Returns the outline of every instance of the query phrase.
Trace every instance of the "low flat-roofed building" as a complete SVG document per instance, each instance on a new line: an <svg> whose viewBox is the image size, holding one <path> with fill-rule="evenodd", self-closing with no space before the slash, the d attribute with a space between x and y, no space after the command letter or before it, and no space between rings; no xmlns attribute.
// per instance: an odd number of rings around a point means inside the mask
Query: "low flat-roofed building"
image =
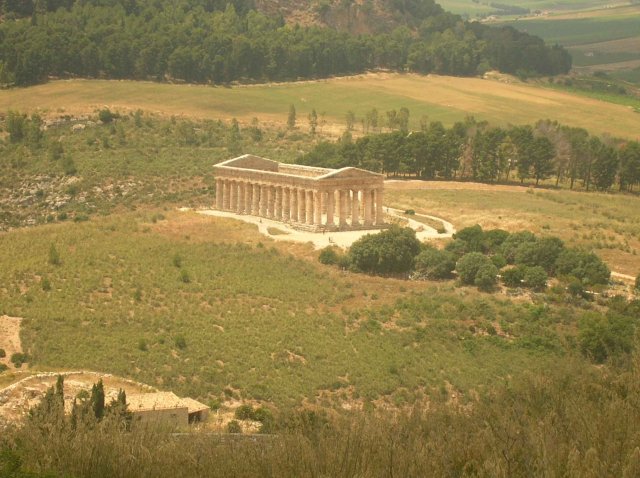
<svg viewBox="0 0 640 478"><path fill-rule="evenodd" d="M128 410L133 414L134 421L143 422L158 421L173 426L177 428L186 426L190 423L194 423L207 420L209 407L191 398L181 398L171 392L156 392L154 393L135 394L127 397Z"/></svg>

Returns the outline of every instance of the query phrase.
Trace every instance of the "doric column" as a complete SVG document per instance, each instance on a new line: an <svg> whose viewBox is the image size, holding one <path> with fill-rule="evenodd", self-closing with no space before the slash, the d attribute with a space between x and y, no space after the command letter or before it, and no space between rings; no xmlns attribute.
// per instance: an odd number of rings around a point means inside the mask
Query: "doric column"
<svg viewBox="0 0 640 478"><path fill-rule="evenodd" d="M304 189L299 188L297 192L298 206L298 222L303 224L306 220L306 195Z"/></svg>
<svg viewBox="0 0 640 478"><path fill-rule="evenodd" d="M222 182L223 186L221 191L223 196L223 202L222 209L224 210L228 210L230 206L230 191L229 182L227 179L223 179Z"/></svg>
<svg viewBox="0 0 640 478"><path fill-rule="evenodd" d="M334 207L335 209L334 200L335 195L333 190L327 191L326 212L327 216L326 223L329 227L334 225Z"/></svg>
<svg viewBox="0 0 640 478"><path fill-rule="evenodd" d="M306 197L305 200L306 210L305 214L306 224L311 225L313 224L314 216L313 218L314 210L314 204L313 191L307 189L305 192Z"/></svg>
<svg viewBox="0 0 640 478"><path fill-rule="evenodd" d="M223 206L223 193L224 195L223 186L223 180L217 177L216 182L216 209L221 210Z"/></svg>
<svg viewBox="0 0 640 478"><path fill-rule="evenodd" d="M322 224L322 193L316 190L317 191L313 191L314 205L314 224L318 225Z"/></svg>
<svg viewBox="0 0 640 478"><path fill-rule="evenodd" d="M249 215L252 214L252 205L253 189L253 185L249 182L245 183L245 202L244 213Z"/></svg>
<svg viewBox="0 0 640 478"><path fill-rule="evenodd" d="M229 209L234 212L236 211L237 207L237 183L234 181L230 181L229 186L230 184L230 198Z"/></svg>
<svg viewBox="0 0 640 478"><path fill-rule="evenodd" d="M372 202L371 198L372 190L364 189L362 195L363 193L364 216L364 226L372 226L372 218L371 209Z"/></svg>
<svg viewBox="0 0 640 478"><path fill-rule="evenodd" d="M283 212L283 188L279 186L275 188L275 205L274 216L276 220L282 220Z"/></svg>
<svg viewBox="0 0 640 478"><path fill-rule="evenodd" d="M275 194L274 187L270 185L271 186L267 186L267 217L272 218L273 218L274 214Z"/></svg>
<svg viewBox="0 0 640 478"><path fill-rule="evenodd" d="M298 190L295 188L290 188L290 222L298 222Z"/></svg>
<svg viewBox="0 0 640 478"><path fill-rule="evenodd" d="M261 185L260 190L260 200L259 215L263 217L267 217L267 207L268 199L267 194L268 186L264 185Z"/></svg>
<svg viewBox="0 0 640 478"><path fill-rule="evenodd" d="M347 197L347 191L341 190L339 192L339 226L342 227L347 224L347 213L346 209Z"/></svg>
<svg viewBox="0 0 640 478"><path fill-rule="evenodd" d="M237 203L236 212L241 215L244 211L245 193L245 186L244 182L239 182L237 183L238 187L238 191L237 196L238 196Z"/></svg>
<svg viewBox="0 0 640 478"><path fill-rule="evenodd" d="M286 187L282 187L282 221L286 222L290 221L290 188Z"/></svg>
<svg viewBox="0 0 640 478"><path fill-rule="evenodd" d="M252 197L251 214L257 216L259 215L260 209L259 211L260 197L260 186L256 183L252 184Z"/></svg>
<svg viewBox="0 0 640 478"><path fill-rule="evenodd" d="M352 226L359 225L359 212L360 208L359 199L359 191L354 189L352 193L351 216L351 222Z"/></svg>
<svg viewBox="0 0 640 478"><path fill-rule="evenodd" d="M380 225L384 223L383 204L383 188L379 188L375 190L375 204L376 208L375 213L375 217L376 225Z"/></svg>

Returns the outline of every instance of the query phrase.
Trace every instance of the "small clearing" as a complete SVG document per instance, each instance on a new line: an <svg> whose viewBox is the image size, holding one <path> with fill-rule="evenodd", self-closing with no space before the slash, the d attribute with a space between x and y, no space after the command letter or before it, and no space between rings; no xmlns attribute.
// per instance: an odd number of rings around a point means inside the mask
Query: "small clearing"
<svg viewBox="0 0 640 478"><path fill-rule="evenodd" d="M15 369L13 363L11 363L10 359L13 354L22 352L22 347L20 337L20 327L22 318L12 317L4 315L6 316L0 316L0 349L4 349L6 355L4 358L0 358L0 363L4 363L11 369ZM23 363L22 367L27 367L27 365Z"/></svg>

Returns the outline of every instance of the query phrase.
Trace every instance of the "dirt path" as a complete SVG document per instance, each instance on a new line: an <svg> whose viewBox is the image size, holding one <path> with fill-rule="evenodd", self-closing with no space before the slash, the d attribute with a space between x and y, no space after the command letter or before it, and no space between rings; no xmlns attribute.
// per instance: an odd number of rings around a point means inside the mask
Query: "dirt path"
<svg viewBox="0 0 640 478"><path fill-rule="evenodd" d="M22 352L22 347L19 332L20 334L20 326L23 319L21 318L6 316L0 316L0 349L4 349L6 357L0 358L0 362L6 365L11 369L15 369L14 365L10 361L10 359L13 354ZM27 364L23 364L21 368L26 368Z"/></svg>
<svg viewBox="0 0 640 478"><path fill-rule="evenodd" d="M375 229L352 231L313 232L301 231L281 222L255 216L237 214L225 211L211 210L199 210L199 214L240 220L257 226L260 233L276 241L289 241L305 243L312 243L317 250L332 245L347 249L351 244L365 235L380 231ZM431 239L451 237L455 230L452 224L434 216L416 215L442 222L445 233L439 233L433 228L425 224L402 215L402 211L385 207L385 213L391 216L400 218L416 231L416 237L423 241ZM183 207L182 211L190 210Z"/></svg>

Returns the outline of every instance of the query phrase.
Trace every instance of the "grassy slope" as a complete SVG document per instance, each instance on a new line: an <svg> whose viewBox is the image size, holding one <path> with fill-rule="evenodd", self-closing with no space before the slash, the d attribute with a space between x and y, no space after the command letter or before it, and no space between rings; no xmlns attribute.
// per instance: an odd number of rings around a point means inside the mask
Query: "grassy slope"
<svg viewBox="0 0 640 478"><path fill-rule="evenodd" d="M391 404L402 405L429 396L436 399L449 388L468 392L524 370L545 367L562 358L562 329L574 325L574 312L502 299L467 289L453 289L451 282L440 285L352 275L292 256L309 256L307 247L282 244L262 246L253 228L235 221L207 218L187 213L167 213L167 220L150 221L151 214L142 212L95 219L81 224L68 223L18 230L0 235L0 312L25 317L23 339L36 367L85 367L123 375L196 397L224 399L226 387L242 396L269 401L279 406L297 405L308 399L330 406L386 396ZM48 262L50 244L55 244L63 263L57 267ZM511 338L485 334L491 324L509 333ZM174 341L181 334L188 346L179 350ZM189 274L190 282L180 281L182 268ZM53 289L44 292L42 282L46 277ZM181 258L181 270L173 261L177 254Z"/></svg>
<svg viewBox="0 0 640 478"><path fill-rule="evenodd" d="M158 113L203 118L236 118L249 122L254 116L265 122L285 124L289 104L296 105L299 123L304 126L308 114L313 108L319 113L326 113L327 127L337 134L343 130L346 112L352 109L360 120L373 107L382 113L405 106L410 109L413 128L423 115L448 124L462 120L468 115L497 124L531 123L546 117L565 124L584 127L593 133L608 133L615 136L636 138L640 127L640 116L628 108L570 94L523 84L466 78L390 74L370 75L319 81L229 88L122 81L79 80L59 81L26 89L0 91L0 110L43 111L56 115L89 113L106 105L118 109L132 110L138 108Z"/></svg>
<svg viewBox="0 0 640 478"><path fill-rule="evenodd" d="M404 209L411 209L441 216L454 223L459 228L479 223L488 228L502 228L512 231L527 229L536 233L556 235L574 245L579 245L595 250L614 270L635 276L640 270L640 218L637 213L640 209L640 200L637 196L563 191L534 191L516 187L504 188L479 185L478 189L462 189L454 183L433 183L432 186L425 184L422 190L401 188L406 187L401 184L387 188L386 200L391 204Z"/></svg>

